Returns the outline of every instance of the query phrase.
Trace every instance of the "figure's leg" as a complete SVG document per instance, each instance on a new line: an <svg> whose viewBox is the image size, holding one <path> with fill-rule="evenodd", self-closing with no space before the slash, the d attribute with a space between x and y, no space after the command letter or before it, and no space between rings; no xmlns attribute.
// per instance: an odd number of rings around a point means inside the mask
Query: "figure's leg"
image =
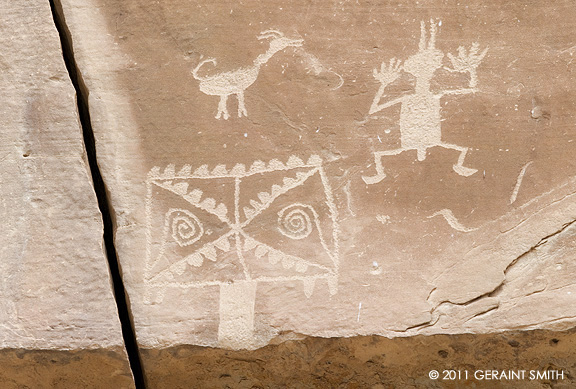
<svg viewBox="0 0 576 389"><path fill-rule="evenodd" d="M229 117L229 115L227 109L227 103L228 95L222 95L221 94L220 99L218 106L218 112L216 116L214 117L219 120L222 116L226 121Z"/></svg>
<svg viewBox="0 0 576 389"><path fill-rule="evenodd" d="M420 162L424 161L426 159L427 153L427 148L421 148L417 149L417 160Z"/></svg>
<svg viewBox="0 0 576 389"><path fill-rule="evenodd" d="M238 102L238 117L246 116L247 118L247 111L245 106L244 97L244 93L243 91L237 94Z"/></svg>
<svg viewBox="0 0 576 389"><path fill-rule="evenodd" d="M375 176L362 176L362 178L366 184L370 185L371 184L375 184L383 180L386 176L383 170L382 159L383 156L388 156L397 155L401 153L407 149L400 148L400 149L391 150L374 152L374 156L376 172Z"/></svg>
<svg viewBox="0 0 576 389"><path fill-rule="evenodd" d="M464 160L468 150L468 148L452 144L444 143L444 142L439 146L449 149L460 151L460 153L457 164L453 165L453 170L458 174L466 177L471 175L477 172L477 169L468 168L463 166Z"/></svg>

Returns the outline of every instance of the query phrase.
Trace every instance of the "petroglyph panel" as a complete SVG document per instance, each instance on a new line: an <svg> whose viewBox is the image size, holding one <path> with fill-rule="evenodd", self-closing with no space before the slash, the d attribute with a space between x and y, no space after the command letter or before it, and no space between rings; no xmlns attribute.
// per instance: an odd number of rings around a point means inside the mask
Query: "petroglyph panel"
<svg viewBox="0 0 576 389"><path fill-rule="evenodd" d="M542 261L542 266L560 276L531 281L518 278L520 258L535 247L541 248L576 219L576 146L574 61L576 23L569 0L544 4L491 1L455 2L431 1L420 7L413 2L363 1L218 2L166 0L153 5L143 0L64 0L64 6L81 69L88 89L100 163L114 206L118 252L132 306L139 343L146 348L190 344L235 348L254 348L302 334L329 337L375 334L390 336L467 331L479 332L542 327L559 329L574 325L574 316L559 313L576 295L554 282L565 277L569 268ZM539 304L534 313L512 308L530 293ZM543 251L538 258L559 255L559 250Z"/></svg>

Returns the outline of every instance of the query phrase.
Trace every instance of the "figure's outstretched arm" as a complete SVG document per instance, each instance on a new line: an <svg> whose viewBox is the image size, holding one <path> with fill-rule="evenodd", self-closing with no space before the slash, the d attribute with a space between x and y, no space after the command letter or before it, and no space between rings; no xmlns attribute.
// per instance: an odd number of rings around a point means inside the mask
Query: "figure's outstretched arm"
<svg viewBox="0 0 576 389"><path fill-rule="evenodd" d="M384 92L386 86L382 85L374 99L370 108L369 114L373 114L394 105L400 103L403 99L403 97L400 97L387 102L382 104L378 104Z"/></svg>
<svg viewBox="0 0 576 389"><path fill-rule="evenodd" d="M458 95L474 93L478 91L478 89L476 88L462 88L458 89L448 90L442 91L441 96L452 95Z"/></svg>
<svg viewBox="0 0 576 389"><path fill-rule="evenodd" d="M401 97L380 105L378 104L383 95L385 90L388 85L397 79L400 75L402 68L400 60L393 58L390 61L387 67L383 61L381 65L380 70L376 69L373 70L373 75L375 79L379 81L381 85L374 99L370 108L369 114L373 114L398 103L403 99Z"/></svg>

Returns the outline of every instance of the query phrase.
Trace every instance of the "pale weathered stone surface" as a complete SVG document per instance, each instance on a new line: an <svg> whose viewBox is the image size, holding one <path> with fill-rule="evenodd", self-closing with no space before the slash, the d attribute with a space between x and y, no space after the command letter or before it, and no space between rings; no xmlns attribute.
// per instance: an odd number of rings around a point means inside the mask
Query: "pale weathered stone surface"
<svg viewBox="0 0 576 389"><path fill-rule="evenodd" d="M329 337L378 334L392 337L434 333L485 332L532 328L566 329L576 324L571 264L572 221L576 220L575 139L574 14L568 0L547 4L519 2L427 2L425 6L404 2L246 1L242 2L111 0L62 0L64 13L73 38L75 52L88 89L100 163L116 214L116 242L132 307L139 344L147 349L189 344L234 348L252 348L302 335Z"/></svg>
<svg viewBox="0 0 576 389"><path fill-rule="evenodd" d="M5 0L1 2L2 18L0 25L0 138L0 165L2 232L0 236L0 337L1 361L0 387L84 387L91 384L125 387L133 386L112 291L106 258L104 253L102 223L83 146L82 133L77 113L74 90L65 67L57 31L53 21L49 2L17 2ZM58 371L64 384L51 386L46 375L55 360L64 359L52 373ZM90 350L99 367L90 366L81 350ZM88 371L91 367L103 376L98 384ZM45 353L46 359L34 361L34 352Z"/></svg>

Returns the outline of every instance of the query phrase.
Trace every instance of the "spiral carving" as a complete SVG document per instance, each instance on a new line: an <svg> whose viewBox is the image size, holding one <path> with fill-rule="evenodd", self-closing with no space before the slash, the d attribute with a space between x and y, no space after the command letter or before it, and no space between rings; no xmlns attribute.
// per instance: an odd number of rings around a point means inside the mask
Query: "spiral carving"
<svg viewBox="0 0 576 389"><path fill-rule="evenodd" d="M292 239L303 239L309 236L313 229L313 222L316 214L313 208L308 205L296 203L282 209L278 214L278 227L280 232L284 235Z"/></svg>
<svg viewBox="0 0 576 389"><path fill-rule="evenodd" d="M171 230L172 236L177 243L182 247L190 245L199 240L204 235L204 231L201 221L193 214L187 210L173 209L167 213L167 220Z"/></svg>

